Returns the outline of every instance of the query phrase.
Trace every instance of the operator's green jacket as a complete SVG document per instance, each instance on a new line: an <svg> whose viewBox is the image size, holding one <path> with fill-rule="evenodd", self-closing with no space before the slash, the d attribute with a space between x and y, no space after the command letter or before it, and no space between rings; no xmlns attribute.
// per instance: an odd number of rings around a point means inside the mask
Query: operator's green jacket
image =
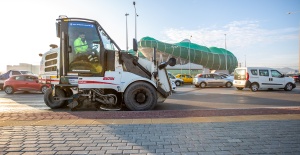
<svg viewBox="0 0 300 155"><path fill-rule="evenodd" d="M88 46L86 41L82 42L81 38L79 36L74 42L74 46L76 54L81 53L83 53L87 51L88 47Z"/></svg>

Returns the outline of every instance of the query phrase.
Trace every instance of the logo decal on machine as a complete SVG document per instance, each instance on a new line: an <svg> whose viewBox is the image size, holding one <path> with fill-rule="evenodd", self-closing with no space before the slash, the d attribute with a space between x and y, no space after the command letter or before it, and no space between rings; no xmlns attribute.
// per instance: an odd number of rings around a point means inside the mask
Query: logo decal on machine
<svg viewBox="0 0 300 155"><path fill-rule="evenodd" d="M114 77L103 77L103 80L114 80Z"/></svg>

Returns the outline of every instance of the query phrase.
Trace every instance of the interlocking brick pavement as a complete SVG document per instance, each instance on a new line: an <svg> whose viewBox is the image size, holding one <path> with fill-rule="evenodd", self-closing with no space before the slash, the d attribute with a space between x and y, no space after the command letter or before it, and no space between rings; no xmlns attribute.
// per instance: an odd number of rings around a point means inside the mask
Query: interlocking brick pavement
<svg viewBox="0 0 300 155"><path fill-rule="evenodd" d="M139 124L97 125L64 125L42 126L6 126L0 127L0 154L133 154L147 155L154 154L212 154L217 155L232 154L289 154L296 155L300 154L300 120L274 120L272 121L225 122L189 123L167 124Z"/></svg>

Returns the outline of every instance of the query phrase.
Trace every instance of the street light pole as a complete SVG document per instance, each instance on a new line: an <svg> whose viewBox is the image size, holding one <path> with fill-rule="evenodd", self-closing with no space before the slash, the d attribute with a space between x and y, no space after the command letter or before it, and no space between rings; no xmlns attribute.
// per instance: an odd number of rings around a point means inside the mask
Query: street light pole
<svg viewBox="0 0 300 155"><path fill-rule="evenodd" d="M245 68L246 66L246 53L245 55Z"/></svg>
<svg viewBox="0 0 300 155"><path fill-rule="evenodd" d="M300 27L299 30L299 60L298 73L300 73ZM288 14L292 14L300 12L300 11L296 11L292 12L288 12Z"/></svg>
<svg viewBox="0 0 300 155"><path fill-rule="evenodd" d="M135 10L135 39L137 42L137 16L138 16L136 12L136 7L135 6L136 2L134 0L133 3ZM136 55L138 57L139 57L138 52L137 50Z"/></svg>
<svg viewBox="0 0 300 155"><path fill-rule="evenodd" d="M137 39L137 22L136 19L137 21L136 16L137 18L136 7L135 6L136 2L134 0L133 3L135 10L135 39Z"/></svg>
<svg viewBox="0 0 300 155"><path fill-rule="evenodd" d="M190 55L190 46L192 35L190 37L189 44L189 48L188 52L189 56L189 75L191 75L191 68Z"/></svg>
<svg viewBox="0 0 300 155"><path fill-rule="evenodd" d="M225 55L226 56L225 58L226 68L226 72L227 70L227 51L224 52L226 52ZM225 36L225 50L227 50L226 43L226 34L224 34Z"/></svg>
<svg viewBox="0 0 300 155"><path fill-rule="evenodd" d="M126 18L126 50L128 53L128 47L129 49L128 44L128 31L127 20L127 16L130 14L127 13L125 14Z"/></svg>

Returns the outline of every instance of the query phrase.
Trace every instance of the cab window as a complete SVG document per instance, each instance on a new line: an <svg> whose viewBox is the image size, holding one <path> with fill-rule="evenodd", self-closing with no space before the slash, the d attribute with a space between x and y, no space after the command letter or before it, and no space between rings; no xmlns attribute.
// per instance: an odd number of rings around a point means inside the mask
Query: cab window
<svg viewBox="0 0 300 155"><path fill-rule="evenodd" d="M114 45L108 37L103 30L100 30L100 35L105 49L110 50L115 50L116 49Z"/></svg>
<svg viewBox="0 0 300 155"><path fill-rule="evenodd" d="M71 48L69 51L69 71L74 72L83 72L96 73L96 74L101 72L100 59L100 39L98 29L96 25L91 23L85 22L77 22L79 21L73 22L72 21L68 23L69 45Z"/></svg>

